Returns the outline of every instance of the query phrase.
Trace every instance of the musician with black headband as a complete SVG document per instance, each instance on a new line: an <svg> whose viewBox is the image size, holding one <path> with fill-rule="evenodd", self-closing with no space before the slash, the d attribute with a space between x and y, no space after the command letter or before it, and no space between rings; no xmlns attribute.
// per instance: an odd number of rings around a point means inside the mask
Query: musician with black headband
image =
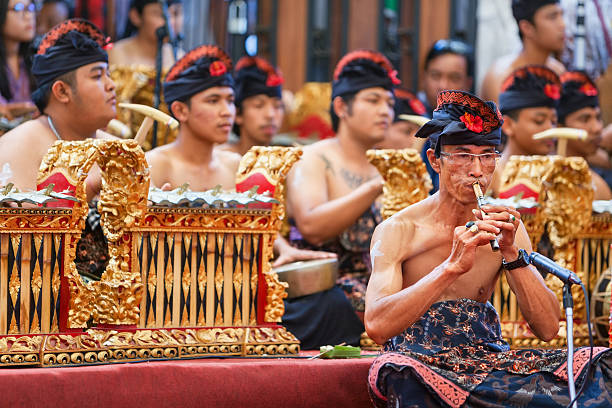
<svg viewBox="0 0 612 408"><path fill-rule="evenodd" d="M563 16L563 11L558 0L512 0L512 12L518 26L518 30L522 45L522 49L517 53L504 56L495 61L489 69L482 83L481 95L484 99L497 101L504 81L512 72L519 68L530 65L544 65L559 75L565 71L564 65L553 57L562 52L565 46L565 24Z"/></svg>
<svg viewBox="0 0 612 408"><path fill-rule="evenodd" d="M587 136L586 140L567 140L567 155L582 157L586 159L596 154L599 148L602 136L603 126L599 102L599 90L595 84L585 72L572 71L564 73L560 78L562 89L558 112L559 122L561 126L586 130ZM591 176L594 193L593 200L612 200L612 193L609 186L598 173L591 169Z"/></svg>
<svg viewBox="0 0 612 408"><path fill-rule="evenodd" d="M372 364L368 381L372 398L376 407L451 407L474 406L501 407L515 406L564 407L569 403L566 350L511 350L503 338L498 313L489 301L497 283L503 273L532 332L540 339L548 341L556 337L559 329L560 306L554 293L548 288L539 272L524 259L531 250L530 239L517 211L512 207L486 205L479 209L472 185L477 181L484 191L491 180L498 155L495 149L500 142L503 119L493 102L485 102L470 94L458 91L441 92L432 120L419 130L416 137L428 137L432 147L427 152L431 165L440 175L440 188L437 193L401 211L378 226L372 238L371 255L373 270L367 290L365 324L369 336L383 347L383 352ZM611 363L609 349L594 349L595 364L587 379L588 386L578 401L579 407L591 400L602 407L612 404ZM576 351L574 363L578 389L587 376L585 368L590 349L584 348ZM491 240L498 240L499 251L492 251Z"/></svg>
<svg viewBox="0 0 612 408"><path fill-rule="evenodd" d="M243 155L253 146L267 146L271 144L273 138L278 132L282 124L285 110L282 98L282 85L284 80L280 71L263 58L255 56L245 56L238 60L234 70L236 98L235 102L237 111L234 127L234 131L238 138L220 146L221 149L228 150Z"/></svg>
<svg viewBox="0 0 612 408"><path fill-rule="evenodd" d="M152 186L174 189L187 182L193 191L204 191L220 185L227 190L233 190L235 185L235 177L241 157L235 153L213 148L227 141L235 119L234 95L231 58L220 48L213 45L203 45L190 51L171 68L163 85L163 93L172 114L180 122L178 135L175 141L147 152L146 156L150 169Z"/></svg>
<svg viewBox="0 0 612 408"><path fill-rule="evenodd" d="M375 51L358 50L346 54L337 64L334 73L330 111L336 137L317 142L304 148L302 159L293 166L287 182L287 205L292 224L290 240L293 245L303 248L333 252L338 255L339 275L336 286L325 293L312 295L310 300L287 305L283 323L304 343L313 346L345 342L349 344L358 343L363 327L360 319L363 315L365 290L370 272L368 251L371 233L381 219L376 199L382 194L382 180L375 167L368 162L365 152L384 140L394 117L394 87L399 84L396 72L387 58Z"/></svg>
<svg viewBox="0 0 612 408"><path fill-rule="evenodd" d="M216 148L236 153L242 156L253 146L269 146L283 123L284 107L282 99L282 91L283 77L280 71L263 58L255 56L245 56L238 60L234 70L236 117L234 125L234 131L238 136L238 140L231 140ZM322 251L313 251L294 247L279 233L274 243L274 250L277 256L273 263L274 268L288 263L318 259L325 259L336 258L335 254Z"/></svg>
<svg viewBox="0 0 612 408"><path fill-rule="evenodd" d="M545 155L552 154L555 150L555 141L551 139L545 139L533 140L534 135L557 126L558 119L557 110L561 96L561 81L555 72L544 66L527 66L516 70L509 75L502 86L502 91L499 97L500 101L499 107L504 119L502 131L506 139L502 156L497 166L491 188L492 195L506 198L522 192L524 198L537 197L537 192L532 191L529 187L521 184L519 190L501 191L503 171L511 156L518 155Z"/></svg>
<svg viewBox="0 0 612 408"><path fill-rule="evenodd" d="M32 71L37 86L31 97L42 115L38 118L20 125L0 138L0 166L9 163L13 176L10 181L22 190L35 189L38 171L42 159L54 142L58 140L72 141L111 136L101 131L116 114L115 84L110 78L108 68L108 58L105 49L107 38L97 27L85 20L74 19L65 21L52 29L43 38L33 59ZM99 173L93 167L88 178L88 196L93 197L100 186Z"/></svg>
<svg viewBox="0 0 612 408"><path fill-rule="evenodd" d="M414 122L414 116L426 118L427 113L426 108L422 102L412 93L403 89L394 89L395 100L394 111L394 119L389 131L382 142L375 147L381 149L399 149L412 148L420 152L424 144L424 140L415 138L415 135L419 128L419 124Z"/></svg>

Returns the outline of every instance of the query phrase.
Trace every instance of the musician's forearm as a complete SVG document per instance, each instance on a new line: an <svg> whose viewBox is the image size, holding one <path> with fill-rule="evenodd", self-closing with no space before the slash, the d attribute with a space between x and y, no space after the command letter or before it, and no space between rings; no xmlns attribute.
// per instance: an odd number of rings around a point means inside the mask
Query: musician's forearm
<svg viewBox="0 0 612 408"><path fill-rule="evenodd" d="M536 274L538 273L533 267L529 266L522 268L518 268L508 272L507 273L508 284L516 296L521 312L529 324L533 332L541 339L547 341L552 339L557 335L559 326L560 311L559 302L554 294Z"/></svg>
<svg viewBox="0 0 612 408"><path fill-rule="evenodd" d="M312 209L301 216L296 214L295 219L298 228L303 237L312 244L319 245L332 238L336 237L349 227L369 208L380 193L380 187L373 183L366 183L347 195L324 203Z"/></svg>
<svg viewBox="0 0 612 408"><path fill-rule="evenodd" d="M457 279L457 275L451 272L445 262L413 285L407 287L396 293L366 303L365 317L364 321L368 335L375 341L380 344L397 335L409 327L420 318L440 297L444 291Z"/></svg>

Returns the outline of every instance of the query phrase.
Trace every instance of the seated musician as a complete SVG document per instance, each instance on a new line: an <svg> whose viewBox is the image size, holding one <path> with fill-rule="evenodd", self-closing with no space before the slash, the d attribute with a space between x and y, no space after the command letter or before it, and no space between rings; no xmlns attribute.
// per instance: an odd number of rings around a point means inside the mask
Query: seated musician
<svg viewBox="0 0 612 408"><path fill-rule="evenodd" d="M284 114L284 107L282 97L282 85L284 81L281 73L267 61L259 57L244 56L238 61L234 70L236 97L235 102L237 111L234 127L234 132L238 136L238 140L231 140L218 148L228 150L243 155L253 146L268 146L281 127Z"/></svg>
<svg viewBox="0 0 612 408"><path fill-rule="evenodd" d="M164 95L172 114L180 123L178 136L175 141L147 152L146 158L150 168L152 185L164 189L173 189L188 182L193 191L204 191L219 185L226 190L233 190L235 186L235 177L241 157L236 153L214 149L215 144L225 143L228 139L235 117L234 95L231 58L220 48L212 45L203 45L190 51L171 68L163 85Z"/></svg>
<svg viewBox="0 0 612 408"><path fill-rule="evenodd" d="M105 35L89 21L73 19L64 22L54 27L43 39L33 60L32 70L37 86L32 95L34 102L42 115L15 128L0 138L0 166L8 162L14 175L11 181L20 189L35 189L39 166L44 156L56 140L82 140L99 137L111 137L101 131L115 115L115 85L109 76L107 52L103 48L106 44ZM92 169L88 178L88 196L93 197L100 186L99 173Z"/></svg>
<svg viewBox="0 0 612 408"><path fill-rule="evenodd" d="M427 113L426 109L422 102L412 93L403 89L394 89L395 102L394 109L394 119L389 131L382 142L375 147L378 149L399 149L412 148L420 152L423 147L424 141L414 137L419 128L418 125L402 117L402 115L408 115L425 116Z"/></svg>
<svg viewBox="0 0 612 408"><path fill-rule="evenodd" d="M534 335L545 341L553 339L559 331L560 305L538 271L523 261L523 250L531 252L530 239L517 211L512 207L484 206L485 216L477 210L473 183L478 182L484 191L491 181L497 158L496 147L500 143L502 118L495 105L460 91L441 92L432 120L418 131L417 137L428 137L432 147L427 153L432 166L440 175L440 190L424 200L408 207L380 224L373 235L371 253L373 269L366 296L365 324L369 336L383 347L383 353L375 361L370 371L369 386L376 406L410 407L509 406L566 406L569 402L565 350L511 350L502 337L498 314L489 301L503 270L521 311ZM611 368L608 349L596 348L593 355L604 364L596 364L588 377L589 385L578 401L580 407L592 398L598 407L612 404ZM585 359L590 352L585 348L576 351L574 365L578 390L586 376ZM490 242L497 238L500 250L493 253Z"/></svg>
<svg viewBox="0 0 612 408"><path fill-rule="evenodd" d="M43 39L33 60L32 70L38 85L32 97L42 115L15 128L0 138L0 166L9 163L13 177L9 180L22 190L35 190L38 172L42 160L50 147L58 140L77 141L89 138L110 138L111 136L100 130L115 116L115 85L109 76L107 54L104 49L106 36L94 25L84 20L68 20L51 29ZM104 238L97 222L88 222L78 245L76 262L79 272L94 279L99 278L108 260ZM98 195L101 184L99 168L95 164L90 170L86 180L88 197L92 198ZM92 220L96 218L94 214L95 205L91 204Z"/></svg>
<svg viewBox="0 0 612 408"><path fill-rule="evenodd" d="M217 149L230 151L243 156L252 146L268 146L282 125L284 113L284 107L282 99L282 84L284 80L280 71L262 58L258 57L244 56L237 62L234 73L235 83L235 103L237 111L234 126L234 131L239 138L217 147ZM283 236L279 234L274 243L274 248L277 256L272 266L276 267L292 262L317 259L335 258L335 254L327 252L302 249L291 246Z"/></svg>
<svg viewBox="0 0 612 408"><path fill-rule="evenodd" d="M332 101L331 108L332 124L337 137L320 141L306 147L302 158L291 170L287 184L288 210L293 221L290 239L292 243L304 248L325 250L338 254L340 279L336 282L351 302L354 311L362 316L364 308L364 294L370 272L370 263L367 255L371 235L374 228L381 220L375 201L382 191L382 183L375 167L368 162L365 152L383 141L393 120L394 86L399 83L392 65L382 54L373 51L359 50L347 54L337 64L332 85ZM299 317L290 304L286 309L284 322L295 335L303 341L311 335L338 339L339 332L345 330L344 339L350 339L355 330L363 328L351 310L345 311L345 300L334 298L343 307L327 307L324 301L308 303L312 305L309 310L304 300ZM328 326L332 331L325 335L319 328L307 326L318 319L348 323L356 320L356 324L351 327ZM337 296L338 290L337 286L330 295ZM336 315L341 310L346 317Z"/></svg>
<svg viewBox="0 0 612 408"><path fill-rule="evenodd" d="M496 168L493 180L490 188L493 196L499 196L502 180L502 174L506 164L512 155L547 155L554 152L555 144L552 139L533 140L532 135L557 126L557 114L556 110L561 95L559 77L551 70L543 66L527 66L516 70L504 81L502 88L502 92L499 97L500 104L499 108L504 118L502 131L506 138L505 145L502 156ZM525 198L535 194L525 194Z"/></svg>
<svg viewBox="0 0 612 408"><path fill-rule="evenodd" d="M582 129L588 132L587 140L567 140L567 155L587 158L596 153L601 142L603 127L603 122L599 105L599 92L595 84L585 73L572 71L561 74L562 92L558 110L559 122L561 126ZM601 176L591 169L591 175L595 200L612 200L612 193L608 185Z"/></svg>

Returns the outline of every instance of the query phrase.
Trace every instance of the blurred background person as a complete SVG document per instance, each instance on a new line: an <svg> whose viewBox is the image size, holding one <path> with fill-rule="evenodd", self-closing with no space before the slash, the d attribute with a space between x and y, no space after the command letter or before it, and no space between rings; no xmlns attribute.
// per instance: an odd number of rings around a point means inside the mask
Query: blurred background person
<svg viewBox="0 0 612 408"><path fill-rule="evenodd" d="M0 21L2 37L0 45L0 114L9 120L31 114L37 110L31 100L31 91L34 87L33 79L31 73L31 64L30 59L31 55L30 46L35 34L35 4L27 0L0 0Z"/></svg>
<svg viewBox="0 0 612 408"><path fill-rule="evenodd" d="M586 159L596 153L602 140L603 123L599 103L599 92L595 84L588 75L582 72L571 71L565 73L560 77L562 85L562 93L558 110L559 124L562 126L586 130L588 134L586 140L567 140L567 156L573 156L582 157ZM594 191L594 200L612 200L612 192L607 184L598 173L591 168L591 175Z"/></svg>
<svg viewBox="0 0 612 408"><path fill-rule="evenodd" d="M394 90L395 100L394 111L395 113L393 122L387 134L384 139L376 148L381 149L399 149L412 148L420 152L424 143L424 139L418 139L414 137L420 126L406 118L405 115L425 116L427 112L425 107L417 97L412 93L406 90L398 88Z"/></svg>
<svg viewBox="0 0 612 408"><path fill-rule="evenodd" d="M484 78L482 84L481 94L483 100L491 100L497 102L503 82L514 70L529 65L544 65L553 70L559 75L565 71L563 64L555 58L555 54L562 52L565 45L565 22L563 16L563 11L558 0L512 0L512 12L518 26L522 47L519 52L501 57L492 64Z"/></svg>
<svg viewBox="0 0 612 408"><path fill-rule="evenodd" d="M53 27L70 17L70 7L67 1L61 0L44 0L38 13L36 21L36 34L42 36Z"/></svg>
<svg viewBox="0 0 612 408"><path fill-rule="evenodd" d="M440 39L433 44L425 58L422 85L422 90L418 93L418 97L425 106L430 118L437 104L437 97L439 93L445 90L460 90L469 92L473 86L474 64L474 55L472 47L465 43L458 40Z"/></svg>

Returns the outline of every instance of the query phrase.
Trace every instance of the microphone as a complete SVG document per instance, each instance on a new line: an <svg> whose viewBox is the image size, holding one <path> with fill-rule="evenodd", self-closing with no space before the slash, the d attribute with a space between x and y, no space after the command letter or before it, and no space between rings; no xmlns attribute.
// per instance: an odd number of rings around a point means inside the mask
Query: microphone
<svg viewBox="0 0 612 408"><path fill-rule="evenodd" d="M561 266L550 259L536 252L532 252L529 256L529 262L537 268L538 270L553 274L555 276L565 283L576 284L580 285L582 283L578 276L571 271Z"/></svg>

